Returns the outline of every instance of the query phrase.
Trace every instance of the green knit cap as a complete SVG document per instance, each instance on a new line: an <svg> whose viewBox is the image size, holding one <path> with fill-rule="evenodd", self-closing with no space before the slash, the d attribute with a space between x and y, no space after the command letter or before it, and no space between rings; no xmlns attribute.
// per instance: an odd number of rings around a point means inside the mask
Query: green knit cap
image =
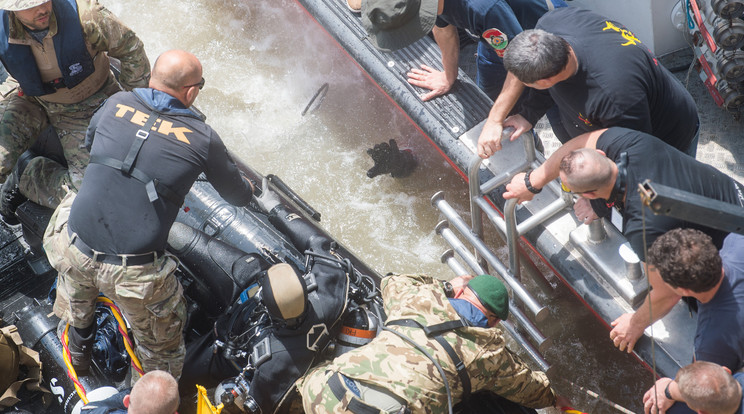
<svg viewBox="0 0 744 414"><path fill-rule="evenodd" d="M494 313L500 320L506 320L509 313L509 298L507 290L504 284L496 277L486 274L482 274L470 280L467 286L474 292L484 307Z"/></svg>

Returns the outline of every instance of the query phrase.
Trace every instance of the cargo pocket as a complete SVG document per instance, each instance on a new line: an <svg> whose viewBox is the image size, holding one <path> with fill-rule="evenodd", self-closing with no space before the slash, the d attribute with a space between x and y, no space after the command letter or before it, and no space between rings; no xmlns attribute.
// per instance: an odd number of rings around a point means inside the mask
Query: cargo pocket
<svg viewBox="0 0 744 414"><path fill-rule="evenodd" d="M182 334L186 319L186 309L181 290L180 285L178 290L171 296L164 300L146 305L146 308L151 316L151 333L155 342L165 344L179 338Z"/></svg>

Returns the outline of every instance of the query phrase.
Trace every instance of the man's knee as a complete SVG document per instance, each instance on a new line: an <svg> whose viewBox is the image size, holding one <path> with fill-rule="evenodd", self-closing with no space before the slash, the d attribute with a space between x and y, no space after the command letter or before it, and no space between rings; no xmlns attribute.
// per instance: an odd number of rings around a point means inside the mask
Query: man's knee
<svg viewBox="0 0 744 414"><path fill-rule="evenodd" d="M40 134L49 124L48 119L42 107L28 100L13 94L0 101L0 176L6 175L14 166L20 155L30 147Z"/></svg>
<svg viewBox="0 0 744 414"><path fill-rule="evenodd" d="M19 185L21 193L30 200L45 207L56 208L69 191L76 191L77 189L67 169L61 164L49 158L41 156L37 156L30 161L19 178Z"/></svg>

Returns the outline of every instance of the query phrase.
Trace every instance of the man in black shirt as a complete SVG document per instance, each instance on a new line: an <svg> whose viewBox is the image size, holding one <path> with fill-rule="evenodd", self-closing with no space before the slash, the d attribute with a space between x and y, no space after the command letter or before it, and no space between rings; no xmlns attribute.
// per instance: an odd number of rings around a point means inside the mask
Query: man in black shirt
<svg viewBox="0 0 744 414"><path fill-rule="evenodd" d="M584 132L616 126L628 128L648 133L682 151L694 156L699 123L695 102L679 81L666 69L657 60L635 35L622 25L590 11L569 7L548 12L538 22L535 30L527 30L513 39L504 56L504 64L509 72L503 90L496 100L479 138L478 153L484 158L501 149L501 134L504 126L516 127L511 139L530 129L554 103L560 113L562 127L553 123L553 128L562 143ZM506 118L526 85L531 89L518 114Z"/></svg>
<svg viewBox="0 0 744 414"><path fill-rule="evenodd" d="M504 198L517 198L520 202L532 199L533 193L560 175L563 184L574 193L581 195L574 207L578 220L588 223L597 218L589 201L595 199L618 207L623 217L623 233L640 259L645 260L645 250L661 235L674 228L695 228L711 236L716 247L720 249L728 233L667 216L654 215L648 207L642 205L636 186L648 178L656 183L706 197L744 207L744 186L713 167L698 161L645 133L618 127L614 127L580 135L564 144L538 168L526 174L518 174L507 187ZM653 309L660 310L677 301L678 297L661 279L656 272L647 272L652 290L636 313L624 314L614 322L611 337L620 349L631 351L638 336L638 324L630 320L649 321L647 301L651 301ZM646 245L643 245L643 233L645 227ZM645 224L642 222L645 208ZM527 182L533 191L528 190Z"/></svg>
<svg viewBox="0 0 744 414"><path fill-rule="evenodd" d="M252 197L252 185L243 179L218 135L190 108L204 84L201 65L196 57L186 51L175 50L162 53L153 67L150 87L114 94L91 120L87 138L92 141L90 162L78 194L70 193L56 210L44 237L44 246L52 266L59 271L55 313L73 327L67 331L73 366L82 371L88 368L94 332L95 297L100 292L115 301L130 322L137 344L136 353L143 371L133 371L133 383L144 372L159 369L167 371L176 378L180 378L185 350L182 333L186 312L182 289L174 274L178 261L165 251L167 236L185 196L200 173L204 172L215 188L226 201L239 206L247 205Z"/></svg>

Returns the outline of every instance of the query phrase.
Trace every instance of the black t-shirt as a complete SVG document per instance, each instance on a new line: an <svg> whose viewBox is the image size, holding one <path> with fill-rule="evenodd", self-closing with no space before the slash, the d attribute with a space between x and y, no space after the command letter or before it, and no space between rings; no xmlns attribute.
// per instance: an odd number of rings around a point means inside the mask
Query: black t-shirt
<svg viewBox="0 0 744 414"><path fill-rule="evenodd" d="M744 186L712 166L702 163L667 145L658 139L645 133L614 126L603 133L597 142L597 148L605 152L607 157L618 163L622 152L628 153L626 185L626 198L621 212L623 217L623 233L641 260L645 258L643 246L643 215L645 212L646 246L650 247L657 237L674 228L696 228L711 236L715 245L720 249L728 233L668 216L654 215L648 207L643 206L637 189L639 184L648 179L654 182L684 191L744 207Z"/></svg>
<svg viewBox="0 0 744 414"><path fill-rule="evenodd" d="M559 36L568 42L576 54L579 66L575 75L548 89L549 96L543 91L530 90L528 101L521 114L534 125L551 105L550 96L559 109L562 121L572 138L584 132L615 126L619 126L648 133L685 152L697 132L698 120L695 102L679 81L659 63L647 47L622 25L592 12L574 7L567 7L548 12L538 22L536 27Z"/></svg>
<svg viewBox="0 0 744 414"><path fill-rule="evenodd" d="M180 200L177 204L161 196L153 202L149 200L145 184L111 167L91 162L86 170L83 181L70 213L69 228L78 234L82 240L92 248L105 253L132 254L161 250L166 247L168 233L185 196L200 173L204 172L210 182L225 200L235 205L247 205L252 196L250 185L244 181L217 133L174 98L162 92L151 89L137 89L132 92L121 92L110 97L102 108L92 118L88 131L89 138L95 134L91 149L91 157L102 156L124 161L136 136L154 107L161 112L137 156L134 167L174 191Z"/></svg>

